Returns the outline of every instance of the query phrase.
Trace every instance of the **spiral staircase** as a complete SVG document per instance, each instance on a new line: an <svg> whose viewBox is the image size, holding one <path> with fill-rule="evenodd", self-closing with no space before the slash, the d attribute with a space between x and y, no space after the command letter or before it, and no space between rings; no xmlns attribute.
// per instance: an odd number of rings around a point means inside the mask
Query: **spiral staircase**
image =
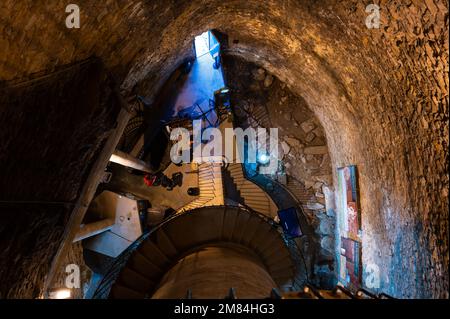
<svg viewBox="0 0 450 319"><path fill-rule="evenodd" d="M260 259L276 285L267 293L266 298L281 299L393 299L387 294L374 294L364 289L351 291L339 285L332 289L319 289L309 284L305 276L306 270L296 255L299 251L294 242L285 237L279 225L266 216L244 206L210 206L197 208L184 213L175 215L139 238L110 265L109 270L103 278L92 296L95 299L145 299L152 298L159 287L165 274L173 268L185 256L191 252L207 247L211 247L219 245L235 245L246 249ZM230 286L230 294L222 297L236 299L239 292ZM191 299L196 292L188 289L182 298Z"/></svg>
<svg viewBox="0 0 450 319"><path fill-rule="evenodd" d="M294 283L297 273L301 272L292 257L280 227L270 219L263 215L243 206L212 206L193 209L186 213L178 214L162 223L156 228L142 236L131 246L111 265L110 270L104 277L94 294L94 298L122 299L151 298L164 274L189 252L200 247L226 243L230 243L242 246L254 252L260 259L278 287L282 291L289 291L294 288Z"/></svg>

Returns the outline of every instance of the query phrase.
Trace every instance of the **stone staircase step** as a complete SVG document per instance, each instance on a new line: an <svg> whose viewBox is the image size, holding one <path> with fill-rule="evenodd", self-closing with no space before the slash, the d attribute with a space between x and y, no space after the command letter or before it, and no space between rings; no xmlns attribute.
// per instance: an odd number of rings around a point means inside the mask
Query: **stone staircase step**
<svg viewBox="0 0 450 319"><path fill-rule="evenodd" d="M178 251L177 250L171 241L171 240L168 236L163 229L159 229L156 233L155 240L155 242L160 250L163 251L166 256L172 260L178 255Z"/></svg>
<svg viewBox="0 0 450 319"><path fill-rule="evenodd" d="M117 282L121 285L140 293L148 293L150 288L154 286L156 283L150 280L144 276L128 267L124 268L119 277Z"/></svg>
<svg viewBox="0 0 450 319"><path fill-rule="evenodd" d="M267 259L271 261L267 263L267 265L270 269L274 268L275 269L279 268L279 265L284 265L289 264L290 260L291 262L291 257L288 255L280 253L272 255L273 256Z"/></svg>
<svg viewBox="0 0 450 319"><path fill-rule="evenodd" d="M254 218L256 217L250 217L248 221L242 236L241 241L244 245L249 245L249 244L255 235L261 223L260 219Z"/></svg>
<svg viewBox="0 0 450 319"><path fill-rule="evenodd" d="M250 216L249 214L240 212L238 215L235 224L235 228L233 234L233 241L237 243L240 243L244 234L244 232L246 228L247 223L249 222Z"/></svg>
<svg viewBox="0 0 450 319"><path fill-rule="evenodd" d="M151 293L163 275L170 267L171 261L177 260L180 256L178 252L186 252L195 247L200 247L204 244L220 242L231 242L243 244L257 253L267 267L271 275L279 287L287 287L292 286L292 279L295 275L293 264L288 251L279 248L284 247L284 243L277 230L270 224L260 217L242 208L220 206L216 208L201 209L188 214L182 214L175 218L151 235L134 251L111 291L110 298L145 298Z"/></svg>
<svg viewBox="0 0 450 319"><path fill-rule="evenodd" d="M142 275L151 280L155 280L157 278L162 274L162 270L158 267L155 265L143 255L137 251L131 257L127 266L131 268Z"/></svg>
<svg viewBox="0 0 450 319"><path fill-rule="evenodd" d="M276 231L271 227L269 228L262 239L263 240L259 242L259 246L254 249L258 251L263 255L264 255L264 258L269 258L267 257L273 254L273 252L278 253L278 249L273 248L275 245L279 245L282 243L278 242L273 242L267 239L270 238L269 234Z"/></svg>
<svg viewBox="0 0 450 319"><path fill-rule="evenodd" d="M170 259L159 249L157 245L150 240L145 240L142 244L139 250L145 257L153 261L154 261L155 265L159 267L159 268L163 268L170 264Z"/></svg>
<svg viewBox="0 0 450 319"><path fill-rule="evenodd" d="M262 244L262 243L266 242L267 238L267 234L270 230L271 226L265 223L263 223L258 228L256 232L253 237L249 243L249 246L255 249L255 250L259 250L259 248Z"/></svg>
<svg viewBox="0 0 450 319"><path fill-rule="evenodd" d="M221 238L225 239L226 240L232 240L238 213L236 209L225 214L225 218L224 218L222 227Z"/></svg>

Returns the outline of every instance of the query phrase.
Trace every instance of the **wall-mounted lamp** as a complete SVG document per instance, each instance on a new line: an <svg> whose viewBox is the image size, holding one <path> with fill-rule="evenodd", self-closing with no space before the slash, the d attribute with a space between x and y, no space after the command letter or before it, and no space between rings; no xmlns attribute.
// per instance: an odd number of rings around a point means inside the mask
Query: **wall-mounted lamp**
<svg viewBox="0 0 450 319"><path fill-rule="evenodd" d="M270 157L269 155L265 153L260 153L262 154L258 154L257 158L257 162L262 165L265 165L269 163L270 161Z"/></svg>
<svg viewBox="0 0 450 319"><path fill-rule="evenodd" d="M61 289L55 289L50 291L49 294L49 299L67 299L71 298L71 290L69 289L63 288Z"/></svg>

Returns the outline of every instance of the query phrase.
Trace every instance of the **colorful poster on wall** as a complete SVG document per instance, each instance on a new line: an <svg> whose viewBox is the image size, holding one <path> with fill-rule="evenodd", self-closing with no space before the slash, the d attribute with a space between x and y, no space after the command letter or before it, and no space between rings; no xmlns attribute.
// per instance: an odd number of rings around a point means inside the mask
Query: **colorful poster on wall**
<svg viewBox="0 0 450 319"><path fill-rule="evenodd" d="M351 238L355 240L359 240L360 224L360 215L357 182L356 166L348 166L346 167L338 168L338 186L340 210L340 226L342 233L346 235L345 237Z"/></svg>
<svg viewBox="0 0 450 319"><path fill-rule="evenodd" d="M361 278L361 244L358 242L347 238L341 237L341 278L344 282L349 283L356 287L360 286Z"/></svg>
<svg viewBox="0 0 450 319"><path fill-rule="evenodd" d="M338 215L339 243L340 252L338 257L339 265L339 273L340 281L345 285L350 285L354 287L359 287L361 282L361 245L360 241L361 231L361 215L359 203L357 176L356 166L348 166L346 167L338 168Z"/></svg>

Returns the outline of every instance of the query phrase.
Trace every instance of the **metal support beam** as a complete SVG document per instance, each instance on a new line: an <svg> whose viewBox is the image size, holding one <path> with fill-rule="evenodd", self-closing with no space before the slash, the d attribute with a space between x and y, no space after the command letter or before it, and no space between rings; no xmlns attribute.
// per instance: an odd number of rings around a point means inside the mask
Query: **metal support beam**
<svg viewBox="0 0 450 319"><path fill-rule="evenodd" d="M128 167L138 170L150 173L154 172L153 171L149 165L143 161L121 151L116 150L111 156L110 158L110 162L112 162Z"/></svg>
<svg viewBox="0 0 450 319"><path fill-rule="evenodd" d="M73 241L73 242L77 242L84 239L97 235L105 231L110 230L115 223L115 220L111 218L107 218L107 219L102 220L88 224L82 224L81 223L79 232L76 235Z"/></svg>

